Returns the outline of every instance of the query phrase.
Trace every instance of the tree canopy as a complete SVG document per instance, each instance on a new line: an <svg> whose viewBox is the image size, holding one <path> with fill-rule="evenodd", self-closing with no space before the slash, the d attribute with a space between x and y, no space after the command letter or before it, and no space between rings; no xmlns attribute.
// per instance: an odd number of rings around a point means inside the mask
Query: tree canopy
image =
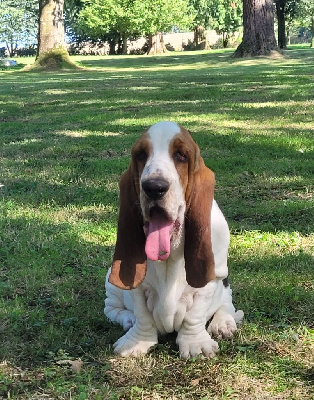
<svg viewBox="0 0 314 400"><path fill-rule="evenodd" d="M223 36L223 45L227 46L229 37L238 30L242 22L242 0L158 0L153 1L145 0L61 0L64 5L63 15L59 18L65 26L67 32L67 36L78 41L91 40L109 41L111 49L115 52L117 42L119 51L126 52L128 39L135 39L141 36L149 37L159 32L169 32L174 26L180 29L194 29L194 43L202 45L202 41L206 41L205 29L214 29L219 34ZM243 0L245 6L244 25L249 28L245 43L246 50L253 46L252 41L254 37L260 40L271 32L273 3L276 5L278 28L278 43L280 48L285 48L286 38L289 34L291 27L303 27L312 32L312 47L314 43L314 0ZM60 0L0 0L0 41L4 42L10 55L16 54L16 50L37 42L38 26L40 7L49 3L59 4ZM267 11L263 17L256 15L248 26L248 15L252 15L248 8L252 9L256 3L265 3ZM252 32L267 25L266 31L251 34ZM275 48L272 40L267 39L270 47ZM55 33L51 32L50 37L56 37ZM38 46L44 42L39 39ZM196 46L193 48L208 48ZM255 53L261 51L255 49Z"/></svg>
<svg viewBox="0 0 314 400"><path fill-rule="evenodd" d="M36 40L37 30L38 0L25 0L22 2L19 0L0 0L0 41L5 42L9 53L12 56L19 45L25 46L32 43Z"/></svg>
<svg viewBox="0 0 314 400"><path fill-rule="evenodd" d="M295 0L296 2L294 13L296 14L294 14L296 18L299 22L301 26L307 27L310 29L311 33L311 47L314 47L314 4L313 0Z"/></svg>
<svg viewBox="0 0 314 400"><path fill-rule="evenodd" d="M212 29L215 29L217 33L223 35L223 41L224 47L227 47L228 42L231 35L238 31L242 23L242 0L210 0L209 5L210 25Z"/></svg>
<svg viewBox="0 0 314 400"><path fill-rule="evenodd" d="M158 31L166 31L170 30L172 26L188 27L193 19L188 3L184 0L156 0L153 2L146 0L135 0L131 1L127 0L84 0L85 4L79 14L77 29L82 32L93 38L102 38L106 33L115 32L120 34L122 38L145 36L156 33Z"/></svg>

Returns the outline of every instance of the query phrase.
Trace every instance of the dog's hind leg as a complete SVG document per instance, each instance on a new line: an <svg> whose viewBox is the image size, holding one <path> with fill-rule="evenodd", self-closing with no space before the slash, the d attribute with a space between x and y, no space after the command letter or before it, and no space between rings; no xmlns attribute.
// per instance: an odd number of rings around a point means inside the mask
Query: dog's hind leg
<svg viewBox="0 0 314 400"><path fill-rule="evenodd" d="M207 329L208 333L214 336L218 337L227 338L231 338L237 330L237 326L242 322L244 315L242 310L235 311L232 301L232 291L229 285L226 287L224 287L223 300L222 304L215 313Z"/></svg>
<svg viewBox="0 0 314 400"><path fill-rule="evenodd" d="M105 305L104 312L107 317L113 322L119 323L126 332L134 325L136 319L133 310L133 306L132 301L130 297L127 292L120 289L111 284L106 280L106 291L107 297L105 300ZM126 296L128 297L126 300Z"/></svg>

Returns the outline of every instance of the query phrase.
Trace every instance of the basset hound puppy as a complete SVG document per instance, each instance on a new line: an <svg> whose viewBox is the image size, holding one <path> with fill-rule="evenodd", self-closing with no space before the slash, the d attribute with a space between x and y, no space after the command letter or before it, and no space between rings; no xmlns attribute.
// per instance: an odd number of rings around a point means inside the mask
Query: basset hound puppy
<svg viewBox="0 0 314 400"><path fill-rule="evenodd" d="M128 169L122 176L120 182L120 206L117 236L113 262L106 279L106 298L104 312L109 319L122 325L126 332L114 345L115 352L123 356L144 354L158 342L158 335L176 331L180 355L184 358L200 356L213 357L218 350L218 344L211 336L228 338L232 337L243 317L243 311L235 311L232 301L232 292L228 283L227 257L229 242L229 231L227 223L214 198L215 174L206 167L197 146L186 129L172 122L159 122L146 130L132 148L132 160Z"/></svg>

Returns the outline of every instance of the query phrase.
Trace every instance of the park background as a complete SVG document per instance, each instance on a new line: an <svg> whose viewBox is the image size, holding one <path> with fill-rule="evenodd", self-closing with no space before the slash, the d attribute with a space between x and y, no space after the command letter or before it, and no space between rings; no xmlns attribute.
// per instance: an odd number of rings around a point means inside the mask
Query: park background
<svg viewBox="0 0 314 400"><path fill-rule="evenodd" d="M157 55L70 55L71 63L54 70L34 68L35 56L13 57L17 65L4 66L0 73L0 397L6 399L253 399L313 399L313 115L313 76L314 54L309 42L301 45L291 45L258 57L234 58L235 48L169 52ZM245 320L233 340L219 340L220 352L213 360L201 359L183 360L179 358L174 334L161 339L148 356L122 359L112 352L112 345L122 334L121 328L108 322L103 314L105 276L111 262L116 236L119 177L129 164L131 146L146 127L160 120L174 120L190 130L206 163L216 174L216 198L228 221L231 232L229 267L235 305L245 313Z"/></svg>

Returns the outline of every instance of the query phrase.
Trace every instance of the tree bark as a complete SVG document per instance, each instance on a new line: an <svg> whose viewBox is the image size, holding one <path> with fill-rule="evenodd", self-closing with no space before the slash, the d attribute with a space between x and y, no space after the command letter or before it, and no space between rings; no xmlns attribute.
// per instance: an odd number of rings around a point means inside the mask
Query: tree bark
<svg viewBox="0 0 314 400"><path fill-rule="evenodd" d="M314 48L314 16L312 16L311 21L311 35L312 33L311 43L310 47Z"/></svg>
<svg viewBox="0 0 314 400"><path fill-rule="evenodd" d="M205 28L201 25L199 25L194 28L194 40L193 42L196 50L209 50L210 48L206 37L206 33Z"/></svg>
<svg viewBox="0 0 314 400"><path fill-rule="evenodd" d="M286 33L286 45L290 45L291 44L291 40L290 27L289 23L287 24Z"/></svg>
<svg viewBox="0 0 314 400"><path fill-rule="evenodd" d="M109 39L109 55L113 55L116 54L116 49L117 41L116 37L114 37Z"/></svg>
<svg viewBox="0 0 314 400"><path fill-rule="evenodd" d="M199 25L194 28L194 43L196 47L205 39L206 39L205 34L205 30L203 26Z"/></svg>
<svg viewBox="0 0 314 400"><path fill-rule="evenodd" d="M223 35L223 48L227 48L229 43L229 34L227 32L223 32L222 37Z"/></svg>
<svg viewBox="0 0 314 400"><path fill-rule="evenodd" d="M278 26L278 45L280 49L286 49L286 45L287 45L286 41L286 37L285 16L285 6L286 0L277 0L276 3L276 10Z"/></svg>
<svg viewBox="0 0 314 400"><path fill-rule="evenodd" d="M9 43L7 42L6 44L7 50L9 54L10 57L13 57L14 56L18 46L17 46L16 42L15 44L11 42Z"/></svg>
<svg viewBox="0 0 314 400"><path fill-rule="evenodd" d="M78 68L77 65L70 60L69 55L64 42L64 21L63 16L64 4L64 0L39 0L39 19L38 40L37 55L35 63L30 68L30 70L45 70L47 71L65 69L74 69Z"/></svg>
<svg viewBox="0 0 314 400"><path fill-rule="evenodd" d="M152 54L159 54L166 53L167 51L166 47L163 40L163 36L161 32L156 32L154 35L150 34L148 37L148 49L147 54L151 55Z"/></svg>
<svg viewBox="0 0 314 400"><path fill-rule="evenodd" d="M122 34L122 53L123 55L127 54L127 44L128 38L126 34Z"/></svg>
<svg viewBox="0 0 314 400"><path fill-rule="evenodd" d="M274 50L278 50L274 30L274 25L273 0L243 0L243 37L242 42L235 51L234 56L239 57L254 56L269 55Z"/></svg>
<svg viewBox="0 0 314 400"><path fill-rule="evenodd" d="M38 43L38 56L42 53L58 47L64 47L64 22L63 18L64 0L39 0L39 20Z"/></svg>

